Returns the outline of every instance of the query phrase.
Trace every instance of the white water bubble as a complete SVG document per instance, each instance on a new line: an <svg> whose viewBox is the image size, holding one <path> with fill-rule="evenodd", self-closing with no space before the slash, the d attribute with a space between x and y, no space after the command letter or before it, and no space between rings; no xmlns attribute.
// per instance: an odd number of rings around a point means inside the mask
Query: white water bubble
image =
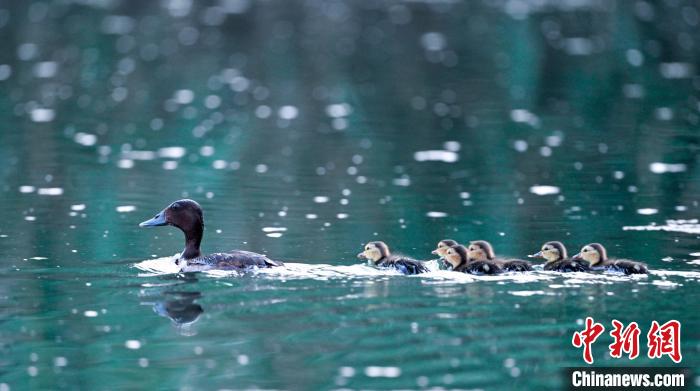
<svg viewBox="0 0 700 391"><path fill-rule="evenodd" d="M655 162L648 165L651 172L656 174L671 173L677 173L686 171L687 167L684 163L669 163Z"/></svg>
<svg viewBox="0 0 700 391"><path fill-rule="evenodd" d="M658 209L652 208L639 208L641 209L637 209L637 213L641 215L653 215L658 213Z"/></svg>
<svg viewBox="0 0 700 391"><path fill-rule="evenodd" d="M395 367L367 366L364 371L367 377L380 377L395 378L401 376L401 368Z"/></svg>
<svg viewBox="0 0 700 391"><path fill-rule="evenodd" d="M330 198L326 196L316 196L313 198L313 202L318 203L325 203L329 202Z"/></svg>
<svg viewBox="0 0 700 391"><path fill-rule="evenodd" d="M96 144L97 142L97 135L81 132L79 132L75 134L73 138L75 142L81 145L86 146L92 146Z"/></svg>
<svg viewBox="0 0 700 391"><path fill-rule="evenodd" d="M445 49L447 42L445 37L443 33L437 32L427 32L422 35L420 39L421 44L425 50L434 51L439 51Z"/></svg>
<svg viewBox="0 0 700 391"><path fill-rule="evenodd" d="M136 210L136 207L133 205L121 205L123 206L118 206L116 207L116 211L119 213L128 213L132 212Z"/></svg>
<svg viewBox="0 0 700 391"><path fill-rule="evenodd" d="M33 71L34 75L38 78L49 78L53 77L57 73L58 67L58 63L54 61L44 61L38 63L34 65Z"/></svg>
<svg viewBox="0 0 700 391"><path fill-rule="evenodd" d="M37 194L41 195L56 196L62 195L64 191L62 188L56 187L52 187L54 188L39 188L37 192Z"/></svg>
<svg viewBox="0 0 700 391"><path fill-rule="evenodd" d="M96 311L92 310L87 310L82 314L86 317L90 317L91 318L96 317L100 314Z"/></svg>
<svg viewBox="0 0 700 391"><path fill-rule="evenodd" d="M34 186L24 185L19 187L19 192L22 193L32 193L35 191L35 187Z"/></svg>
<svg viewBox="0 0 700 391"><path fill-rule="evenodd" d="M0 64L0 81L4 81L10 77L12 73L12 69L10 65L6 64Z"/></svg>
<svg viewBox="0 0 700 391"><path fill-rule="evenodd" d="M194 93L192 90L186 89L182 89L175 91L175 92L173 96L174 101L180 104L187 104L191 103L194 99Z"/></svg>
<svg viewBox="0 0 700 391"><path fill-rule="evenodd" d="M447 141L443 144L443 148L448 151L454 152L458 152L461 148L461 144L457 141Z"/></svg>
<svg viewBox="0 0 700 391"><path fill-rule="evenodd" d="M32 122L40 122L38 123L51 122L55 117L55 112L53 109L45 108L36 108L31 110L30 114Z"/></svg>
<svg viewBox="0 0 700 391"><path fill-rule="evenodd" d="M426 213L427 218L428 217L435 218L443 218L448 216L448 214L444 212L436 211L430 211Z"/></svg>
<svg viewBox="0 0 700 391"><path fill-rule="evenodd" d="M689 78L693 75L694 69L692 64L683 62L673 62L671 63L661 63L659 67L660 67L660 72L664 78L671 79L678 79Z"/></svg>
<svg viewBox="0 0 700 391"><path fill-rule="evenodd" d="M515 140L513 144L514 149L519 152L523 152L527 151L528 147L528 145L527 141L523 140Z"/></svg>
<svg viewBox="0 0 700 391"><path fill-rule="evenodd" d="M294 106L290 105L286 105L279 108L278 112L278 116L283 119L290 120L291 120L297 117L299 113L299 110Z"/></svg>
<svg viewBox="0 0 700 391"><path fill-rule="evenodd" d="M560 188L556 186L544 185L536 185L530 187L529 191L534 194L539 195L550 195L559 194L560 192Z"/></svg>
<svg viewBox="0 0 700 391"><path fill-rule="evenodd" d="M326 107L326 114L330 117L335 118L339 118L348 116L352 111L352 109L350 105L346 103L339 103L335 104L331 104Z"/></svg>
<svg viewBox="0 0 700 391"><path fill-rule="evenodd" d="M438 150L427 150L425 151L418 151L414 153L414 160L419 162L430 161L439 161L449 163L453 163L459 160L458 154L452 151Z"/></svg>
<svg viewBox="0 0 700 391"><path fill-rule="evenodd" d="M127 340L125 343L125 347L132 350L136 350L141 348L141 342L137 340Z"/></svg>
<svg viewBox="0 0 700 391"><path fill-rule="evenodd" d="M186 153L186 149L182 147L176 146L169 147L159 148L158 153L159 157L165 158L176 159L182 158Z"/></svg>

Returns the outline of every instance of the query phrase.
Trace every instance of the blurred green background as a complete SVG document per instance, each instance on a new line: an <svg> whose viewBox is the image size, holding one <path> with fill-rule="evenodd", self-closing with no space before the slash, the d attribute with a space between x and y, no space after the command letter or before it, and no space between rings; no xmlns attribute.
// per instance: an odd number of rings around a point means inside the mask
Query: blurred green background
<svg viewBox="0 0 700 391"><path fill-rule="evenodd" d="M364 388L558 388L559 365L581 365L580 352L569 345L576 321L591 315L608 326L610 318L639 322L644 331L649 321L677 318L683 322L686 366L697 366L698 237L700 82L698 74L700 9L695 1L514 0L500 1L190 1L57 0L0 2L0 269L0 390L36 388L285 388L289 389ZM142 277L132 264L154 256L168 256L181 250L182 235L173 229L141 230L136 225L180 197L194 198L204 206L207 227L203 250L249 249L291 262L352 265L363 242L380 239L406 254L425 259L440 238L491 240L499 253L523 257L548 240L564 240L573 252L586 242L601 241L613 255L643 260L653 269L675 272L639 281L614 280L588 286L575 281L435 283L399 278L286 281L266 278ZM155 314L168 308L202 316L199 333L181 333ZM633 365L669 364L639 359Z"/></svg>

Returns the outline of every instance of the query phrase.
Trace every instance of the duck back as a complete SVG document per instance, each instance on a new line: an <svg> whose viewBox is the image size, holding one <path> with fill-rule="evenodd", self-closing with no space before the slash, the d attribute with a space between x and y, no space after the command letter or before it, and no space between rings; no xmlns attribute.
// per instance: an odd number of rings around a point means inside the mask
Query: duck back
<svg viewBox="0 0 700 391"><path fill-rule="evenodd" d="M428 272L428 269L424 266L422 262L410 258L398 256L393 256L378 263L378 266L383 267L388 267L395 268L403 274L411 275L423 273Z"/></svg>
<svg viewBox="0 0 700 391"><path fill-rule="evenodd" d="M606 270L621 272L627 275L634 274L648 274L648 269L646 265L642 263L630 260L624 259L612 259L605 262L602 268Z"/></svg>
<svg viewBox="0 0 700 391"><path fill-rule="evenodd" d="M580 260L574 260L566 259L544 264L544 270L552 271L565 272L586 272L591 270L589 265L587 262Z"/></svg>
<svg viewBox="0 0 700 391"><path fill-rule="evenodd" d="M498 259L497 261L499 265L504 271L519 272L529 271L533 270L531 263L524 260L516 259Z"/></svg>
<svg viewBox="0 0 700 391"><path fill-rule="evenodd" d="M455 270L471 274L480 275L491 275L500 273L504 270L496 263L491 261L471 261Z"/></svg>
<svg viewBox="0 0 700 391"><path fill-rule="evenodd" d="M252 252L240 250L235 250L227 253L214 253L187 260L187 266L208 266L219 269L245 269L254 267L263 268L282 266L282 262L272 260L264 255Z"/></svg>

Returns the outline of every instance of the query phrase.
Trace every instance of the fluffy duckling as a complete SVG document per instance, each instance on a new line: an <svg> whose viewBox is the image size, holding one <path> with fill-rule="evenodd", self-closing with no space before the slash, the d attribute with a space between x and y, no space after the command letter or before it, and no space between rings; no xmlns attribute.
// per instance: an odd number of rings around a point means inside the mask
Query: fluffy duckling
<svg viewBox="0 0 700 391"><path fill-rule="evenodd" d="M492 246L488 241L480 240L470 242L468 249L468 256L470 260L485 261L491 261L497 264L505 271L515 271L520 272L533 270L530 262L517 259L497 259Z"/></svg>
<svg viewBox="0 0 700 391"><path fill-rule="evenodd" d="M387 245L381 241L374 241L366 244L363 251L356 256L361 259L365 259L369 261L374 265L380 267L385 267L394 268L404 274L417 274L427 272L429 271L420 261L401 256L392 255Z"/></svg>
<svg viewBox="0 0 700 391"><path fill-rule="evenodd" d="M592 270L607 270L621 272L627 275L632 274L645 274L649 272L646 265L642 263L624 259L608 259L606 249L600 243L591 243L582 247L581 251L572 257L572 259L577 260L583 259L589 263Z"/></svg>
<svg viewBox="0 0 700 391"><path fill-rule="evenodd" d="M431 253L439 256L438 263L441 269L444 267L448 267L451 265L445 260L445 256L448 249L453 246L458 245L456 241L449 239L444 239L439 241L435 250L434 249Z"/></svg>
<svg viewBox="0 0 700 391"><path fill-rule="evenodd" d="M183 271L198 271L210 269L245 269L255 267L264 268L282 266L282 262L272 260L264 255L248 251L236 250L225 253L215 253L207 255L202 255L200 248L204 228L203 213L199 203L189 199L183 199L174 202L150 219L139 224L140 227L151 227L171 225L181 230L185 235L185 248L176 260L176 264L181 265Z"/></svg>
<svg viewBox="0 0 700 391"><path fill-rule="evenodd" d="M440 241L439 241L437 245L436 249L431 252L433 254L440 256L440 258L444 258L446 253L449 248L459 244L455 241L450 239L444 239Z"/></svg>
<svg viewBox="0 0 700 391"><path fill-rule="evenodd" d="M581 272L590 271L590 268L587 262L580 260L568 259L567 251L563 243L556 241L545 242L540 251L535 254L528 256L535 258L544 258L546 261L544 265L544 270L563 272Z"/></svg>
<svg viewBox="0 0 700 391"><path fill-rule="evenodd" d="M473 274L496 274L502 272L502 270L498 264L489 260L473 260L469 258L468 249L464 246L460 245L456 245L451 247L446 251L445 260L450 264L453 271L463 272Z"/></svg>

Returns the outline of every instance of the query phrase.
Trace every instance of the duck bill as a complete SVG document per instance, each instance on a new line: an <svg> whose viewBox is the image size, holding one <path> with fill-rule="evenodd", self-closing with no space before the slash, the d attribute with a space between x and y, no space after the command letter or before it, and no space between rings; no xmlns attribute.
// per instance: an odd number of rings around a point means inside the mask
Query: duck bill
<svg viewBox="0 0 700 391"><path fill-rule="evenodd" d="M573 260L579 260L583 259L581 253L578 253L576 254L570 258Z"/></svg>
<svg viewBox="0 0 700 391"><path fill-rule="evenodd" d="M528 255L529 258L542 258L543 256L542 251L540 251L534 254Z"/></svg>
<svg viewBox="0 0 700 391"><path fill-rule="evenodd" d="M161 211L161 212L151 219L148 220L140 223L139 226L142 227L148 227L163 226L168 224L167 221L165 217L165 211Z"/></svg>
<svg viewBox="0 0 700 391"><path fill-rule="evenodd" d="M357 258L360 259L368 259L366 255L363 253L365 252L361 252L357 254Z"/></svg>
<svg viewBox="0 0 700 391"><path fill-rule="evenodd" d="M439 255L438 250L433 250L431 253L431 254L438 255Z"/></svg>

